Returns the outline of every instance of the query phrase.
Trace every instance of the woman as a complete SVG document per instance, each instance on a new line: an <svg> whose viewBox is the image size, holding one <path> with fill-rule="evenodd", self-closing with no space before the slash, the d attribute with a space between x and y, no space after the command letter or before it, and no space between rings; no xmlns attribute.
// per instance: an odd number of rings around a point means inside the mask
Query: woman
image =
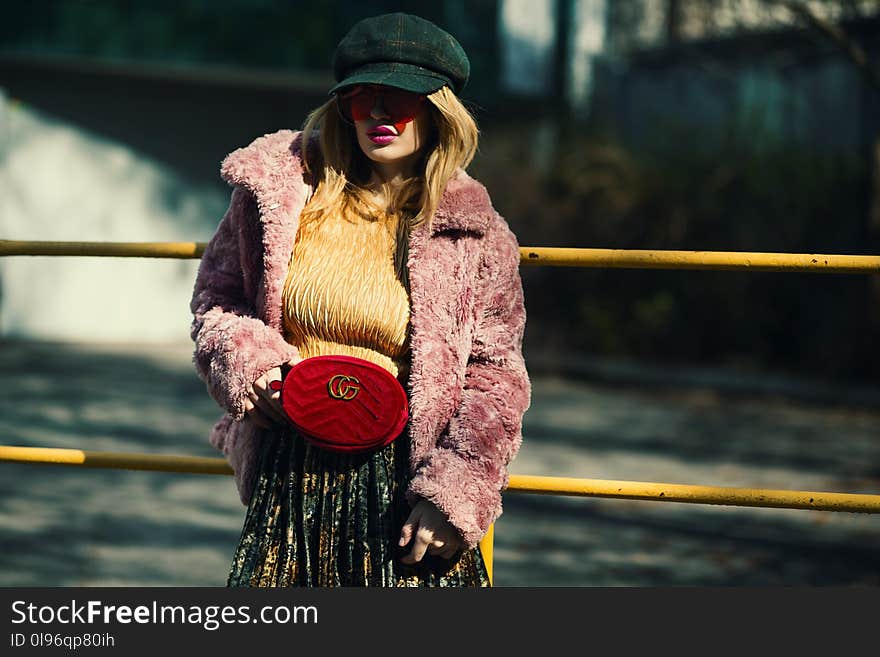
<svg viewBox="0 0 880 657"><path fill-rule="evenodd" d="M399 12L362 20L340 41L334 56L335 85L330 100L310 114L301 133L282 129L226 156L220 172L233 187L230 205L202 258L192 298L194 362L210 393L228 413L215 425L210 442L228 458L247 514L227 586L485 586L489 583L478 542L501 512L501 492L507 482L507 465L520 447L522 418L530 403L530 384L521 351L525 320L517 239L491 204L485 188L463 172L477 150L477 126L457 97L468 80L469 62L457 40L431 22ZM326 354L343 354L371 362L405 388L409 420L394 441L366 452L344 453L322 448L293 425L282 404L280 385L292 368Z"/></svg>

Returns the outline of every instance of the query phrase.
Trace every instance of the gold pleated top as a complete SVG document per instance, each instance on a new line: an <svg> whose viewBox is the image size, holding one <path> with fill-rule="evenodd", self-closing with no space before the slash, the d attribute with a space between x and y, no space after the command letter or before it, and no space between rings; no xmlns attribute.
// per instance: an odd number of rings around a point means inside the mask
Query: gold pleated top
<svg viewBox="0 0 880 657"><path fill-rule="evenodd" d="M320 220L301 225L297 233L282 296L286 340L297 347L303 358L321 355L352 355L380 365L404 383L409 370L409 338L410 300L408 291L395 272L394 260L398 217L392 213L373 217L324 215Z"/></svg>

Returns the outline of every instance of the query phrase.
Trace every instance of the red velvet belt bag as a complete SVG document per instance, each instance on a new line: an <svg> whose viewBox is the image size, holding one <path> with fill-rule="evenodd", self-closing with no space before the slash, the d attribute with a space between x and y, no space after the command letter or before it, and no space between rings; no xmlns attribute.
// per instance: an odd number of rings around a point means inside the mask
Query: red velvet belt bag
<svg viewBox="0 0 880 657"><path fill-rule="evenodd" d="M383 447L400 435L409 418L407 396L399 381L386 369L374 363L356 357L341 355L326 355L303 359L289 370L281 385L281 402L286 415L307 441L330 451L354 453Z"/></svg>

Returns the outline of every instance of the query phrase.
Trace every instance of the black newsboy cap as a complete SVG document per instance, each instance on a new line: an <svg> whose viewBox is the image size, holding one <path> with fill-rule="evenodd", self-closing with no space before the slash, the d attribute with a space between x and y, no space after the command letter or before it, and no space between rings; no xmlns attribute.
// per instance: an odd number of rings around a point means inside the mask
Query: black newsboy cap
<svg viewBox="0 0 880 657"><path fill-rule="evenodd" d="M466 53L454 37L430 21L414 15L397 12L363 19L354 25L337 46L333 59L333 72L337 83L328 93L333 94L345 87L360 84L376 84L387 85L418 93L432 93L447 84L457 95L465 88L470 72L470 65Z"/></svg>

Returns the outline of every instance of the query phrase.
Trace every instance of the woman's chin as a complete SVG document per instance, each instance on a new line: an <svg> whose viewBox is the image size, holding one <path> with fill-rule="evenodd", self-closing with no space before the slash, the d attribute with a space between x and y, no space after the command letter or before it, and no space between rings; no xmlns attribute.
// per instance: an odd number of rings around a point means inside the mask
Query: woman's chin
<svg viewBox="0 0 880 657"><path fill-rule="evenodd" d="M367 155L373 159L380 160L384 162L390 162L407 156L408 154L402 152L400 147L393 142L388 144L380 144L370 142L364 150Z"/></svg>

